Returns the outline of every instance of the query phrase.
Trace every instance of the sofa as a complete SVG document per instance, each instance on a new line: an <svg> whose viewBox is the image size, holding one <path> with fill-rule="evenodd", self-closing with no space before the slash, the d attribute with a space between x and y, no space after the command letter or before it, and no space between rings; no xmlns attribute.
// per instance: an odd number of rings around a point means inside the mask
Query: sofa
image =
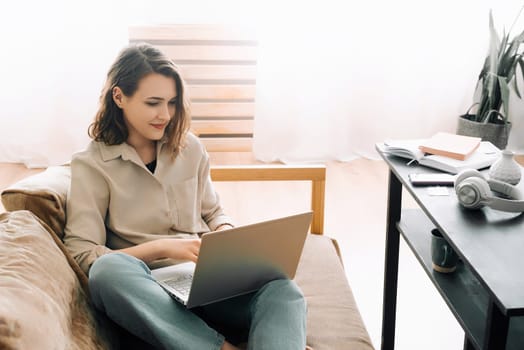
<svg viewBox="0 0 524 350"><path fill-rule="evenodd" d="M150 347L126 332L93 308L90 303L87 285L87 277L67 252L62 241L66 215L65 204L70 177L70 169L66 166L56 166L18 181L2 191L1 198L6 211L0 214L0 349L129 349ZM345 275L336 241L325 235L309 234L303 252L295 279L303 291L308 303L308 319L307 344L314 349L369 350L373 347Z"/></svg>

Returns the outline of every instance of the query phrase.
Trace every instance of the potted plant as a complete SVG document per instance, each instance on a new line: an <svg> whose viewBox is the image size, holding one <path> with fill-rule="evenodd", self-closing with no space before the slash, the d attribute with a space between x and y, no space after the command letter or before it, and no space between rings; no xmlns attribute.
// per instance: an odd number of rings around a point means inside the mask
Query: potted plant
<svg viewBox="0 0 524 350"><path fill-rule="evenodd" d="M522 98L516 75L520 73L524 78L524 59L521 46L524 42L524 31L510 39L511 29L500 38L495 28L491 10L489 20L490 37L489 50L482 69L479 75L475 95L474 103L464 115L460 116L456 134L481 137L485 140L490 141L502 150L506 147L511 126L509 108L510 91L514 91L516 96ZM472 107L476 107L476 114L470 113ZM517 19L522 11L524 6L518 14Z"/></svg>

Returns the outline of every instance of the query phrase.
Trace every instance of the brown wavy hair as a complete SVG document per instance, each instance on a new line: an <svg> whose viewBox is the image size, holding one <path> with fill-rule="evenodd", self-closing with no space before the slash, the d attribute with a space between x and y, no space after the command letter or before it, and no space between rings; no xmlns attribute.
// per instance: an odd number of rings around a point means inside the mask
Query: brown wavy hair
<svg viewBox="0 0 524 350"><path fill-rule="evenodd" d="M169 146L173 152L173 156L177 155L184 144L185 138L190 126L190 111L188 99L185 92L185 85L178 68L173 61L158 49L148 44L133 44L122 50L108 71L106 82L101 92L99 108L95 116L94 122L89 126L88 133L93 140L103 142L108 145L117 145L126 141L128 137L128 130L124 121L123 112L114 102L112 94L113 88L118 86L126 96L131 96L135 93L142 78L151 73L155 73L174 78L177 95L174 115L169 122L164 135Z"/></svg>

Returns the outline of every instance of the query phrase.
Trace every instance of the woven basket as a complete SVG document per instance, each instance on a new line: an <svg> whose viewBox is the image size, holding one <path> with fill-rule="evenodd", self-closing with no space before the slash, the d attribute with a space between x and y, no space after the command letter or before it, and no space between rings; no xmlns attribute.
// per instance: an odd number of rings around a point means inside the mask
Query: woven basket
<svg viewBox="0 0 524 350"><path fill-rule="evenodd" d="M470 114L460 115L458 119L457 134L461 135L479 137L484 141L489 141L502 150L506 147L508 140L511 127L511 123L502 124L486 123L482 123L470 120L476 115Z"/></svg>

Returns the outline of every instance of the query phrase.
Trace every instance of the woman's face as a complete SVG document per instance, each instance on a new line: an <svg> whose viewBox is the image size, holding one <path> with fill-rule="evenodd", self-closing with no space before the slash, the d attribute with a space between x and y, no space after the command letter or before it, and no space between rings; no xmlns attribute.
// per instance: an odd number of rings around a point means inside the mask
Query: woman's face
<svg viewBox="0 0 524 350"><path fill-rule="evenodd" d="M116 103L123 111L124 120L129 132L127 143L134 146L139 146L161 139L170 120L174 116L177 96L176 86L174 78L155 73L151 73L143 77L139 82L136 92L131 96L125 96L117 86L112 96Z"/></svg>

